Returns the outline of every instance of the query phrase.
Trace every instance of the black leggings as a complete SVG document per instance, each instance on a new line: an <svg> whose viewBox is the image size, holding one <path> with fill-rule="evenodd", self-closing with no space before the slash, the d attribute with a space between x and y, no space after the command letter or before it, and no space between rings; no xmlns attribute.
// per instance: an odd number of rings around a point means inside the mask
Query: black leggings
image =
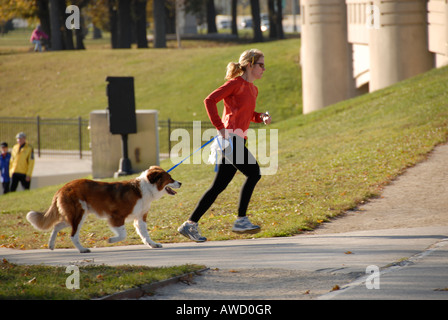
<svg viewBox="0 0 448 320"><path fill-rule="evenodd" d="M225 149L214 180L211 186L203 195L189 219L194 222L198 222L203 215L210 207L214 202L220 193L224 191L233 178L238 169L246 176L246 180L243 185L240 194L238 213L238 217L244 217L246 213L253 191L257 183L261 178L259 165L253 156L245 146L245 139L238 136L233 136L233 150L228 152L231 148Z"/></svg>

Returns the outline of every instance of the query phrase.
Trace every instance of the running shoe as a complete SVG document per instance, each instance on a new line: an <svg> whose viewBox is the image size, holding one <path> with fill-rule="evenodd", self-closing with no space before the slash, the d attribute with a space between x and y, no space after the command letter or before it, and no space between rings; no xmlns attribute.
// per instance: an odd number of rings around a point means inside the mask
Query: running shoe
<svg viewBox="0 0 448 320"><path fill-rule="evenodd" d="M186 221L178 228L178 232L184 236L194 241L199 242L203 242L207 240L207 238L202 236L199 229L198 224L198 223Z"/></svg>
<svg viewBox="0 0 448 320"><path fill-rule="evenodd" d="M236 233L245 233L254 234L260 232L261 230L260 226L255 225L251 223L247 216L243 217L238 217L233 226L232 231Z"/></svg>

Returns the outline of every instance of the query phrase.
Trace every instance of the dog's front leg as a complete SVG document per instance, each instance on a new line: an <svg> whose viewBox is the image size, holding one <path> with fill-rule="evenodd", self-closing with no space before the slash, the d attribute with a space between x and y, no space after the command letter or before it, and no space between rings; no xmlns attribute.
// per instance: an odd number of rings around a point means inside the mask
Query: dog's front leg
<svg viewBox="0 0 448 320"><path fill-rule="evenodd" d="M134 226L138 235L140 236L144 244L145 244L153 248L160 248L163 246L159 243L157 243L151 240L147 230L147 223L140 219L135 219L134 222Z"/></svg>

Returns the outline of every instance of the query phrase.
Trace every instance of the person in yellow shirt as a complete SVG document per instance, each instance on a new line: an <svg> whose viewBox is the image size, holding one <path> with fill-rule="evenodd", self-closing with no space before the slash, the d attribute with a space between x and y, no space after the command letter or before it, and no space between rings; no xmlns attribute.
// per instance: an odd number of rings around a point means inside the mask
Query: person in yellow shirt
<svg viewBox="0 0 448 320"><path fill-rule="evenodd" d="M21 132L16 135L17 143L13 148L11 152L10 168L11 183L11 187L10 191L12 192L16 191L19 181L25 190L29 190L30 186L32 173L34 166L34 151L32 146L26 142L26 137L25 133Z"/></svg>

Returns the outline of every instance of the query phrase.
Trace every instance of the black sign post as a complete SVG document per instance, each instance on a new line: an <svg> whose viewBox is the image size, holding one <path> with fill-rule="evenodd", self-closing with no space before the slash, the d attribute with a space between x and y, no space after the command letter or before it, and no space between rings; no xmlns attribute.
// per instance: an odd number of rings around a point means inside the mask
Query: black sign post
<svg viewBox="0 0 448 320"><path fill-rule="evenodd" d="M119 170L114 175L114 177L128 175L133 173L130 159L128 157L128 134L137 133L136 122L134 87L134 77L108 77L105 79L108 83L107 87L108 105L108 111L109 129L112 134L120 134L122 139L122 157L119 163Z"/></svg>

